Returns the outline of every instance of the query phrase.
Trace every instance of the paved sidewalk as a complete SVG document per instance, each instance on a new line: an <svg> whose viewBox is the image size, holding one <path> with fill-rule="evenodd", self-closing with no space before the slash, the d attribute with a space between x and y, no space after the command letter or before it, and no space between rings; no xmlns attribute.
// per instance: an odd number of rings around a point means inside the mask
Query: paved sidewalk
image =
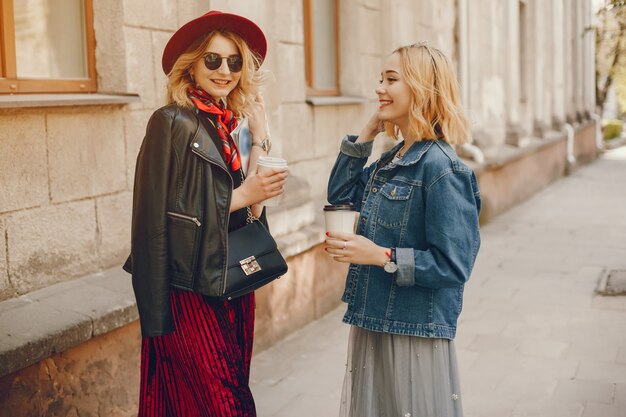
<svg viewBox="0 0 626 417"><path fill-rule="evenodd" d="M500 216L482 229L483 243L472 278L468 284L456 342L461 371L462 395L466 417L626 417L626 296L602 297L594 292L604 269L626 269L626 146L608 152L599 160L548 187L525 203ZM253 358L252 385L260 417L333 417L337 415L345 362L348 326L339 323L345 307L341 307Z"/></svg>

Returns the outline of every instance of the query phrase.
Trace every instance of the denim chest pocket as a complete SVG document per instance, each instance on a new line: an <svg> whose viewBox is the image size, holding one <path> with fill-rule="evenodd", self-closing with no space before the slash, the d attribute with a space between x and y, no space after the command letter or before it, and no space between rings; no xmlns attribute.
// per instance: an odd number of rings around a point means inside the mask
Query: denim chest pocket
<svg viewBox="0 0 626 417"><path fill-rule="evenodd" d="M391 227L395 227L402 226L405 222L407 216L413 190L413 186L388 183L383 185L380 191L380 204L378 212L378 223L384 226Z"/></svg>

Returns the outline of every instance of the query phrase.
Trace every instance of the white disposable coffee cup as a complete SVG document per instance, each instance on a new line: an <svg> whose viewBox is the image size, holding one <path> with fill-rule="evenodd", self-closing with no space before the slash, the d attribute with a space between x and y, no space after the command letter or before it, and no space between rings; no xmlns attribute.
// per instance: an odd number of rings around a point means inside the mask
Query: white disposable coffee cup
<svg viewBox="0 0 626 417"><path fill-rule="evenodd" d="M331 233L338 232L350 234L354 234L356 230L356 225L359 217L359 213L355 211L353 204L346 204L344 205L328 205L324 206L324 214L326 227L326 231Z"/></svg>
<svg viewBox="0 0 626 417"><path fill-rule="evenodd" d="M266 156L259 156L257 162L257 172L260 173L265 172L271 170L285 170L288 168L286 159ZM266 206L277 206L280 202L282 195L279 195L263 201L259 204Z"/></svg>

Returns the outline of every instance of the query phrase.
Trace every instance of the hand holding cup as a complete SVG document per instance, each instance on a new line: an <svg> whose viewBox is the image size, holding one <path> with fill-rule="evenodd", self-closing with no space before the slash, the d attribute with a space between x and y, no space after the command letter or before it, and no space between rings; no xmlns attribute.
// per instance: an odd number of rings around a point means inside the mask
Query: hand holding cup
<svg viewBox="0 0 626 417"><path fill-rule="evenodd" d="M386 249L376 244L372 241L363 236L350 233L334 232L326 232L327 238L325 242L325 249L328 254L332 256L334 261L344 263L381 266L387 260Z"/></svg>
<svg viewBox="0 0 626 417"><path fill-rule="evenodd" d="M272 193L267 198L259 203L266 206L277 206L280 201L280 196L284 191L284 187L287 175L287 162L285 159L266 156L260 156L257 161L257 175L263 177L273 176L277 174L284 175L280 184L280 192L276 194ZM274 187L269 191L275 191Z"/></svg>
<svg viewBox="0 0 626 417"><path fill-rule="evenodd" d="M284 188L288 174L287 170L271 169L247 177L242 185L245 189L248 196L248 205L253 204L262 203L267 200L278 197L284 192Z"/></svg>

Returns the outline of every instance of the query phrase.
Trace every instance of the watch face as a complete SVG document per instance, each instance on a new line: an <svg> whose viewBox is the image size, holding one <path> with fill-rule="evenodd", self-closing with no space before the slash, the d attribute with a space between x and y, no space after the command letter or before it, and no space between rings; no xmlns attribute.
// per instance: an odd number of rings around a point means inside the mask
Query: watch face
<svg viewBox="0 0 626 417"><path fill-rule="evenodd" d="M398 267L397 266L394 262L388 261L384 266L384 270L389 273L393 273L397 271Z"/></svg>

